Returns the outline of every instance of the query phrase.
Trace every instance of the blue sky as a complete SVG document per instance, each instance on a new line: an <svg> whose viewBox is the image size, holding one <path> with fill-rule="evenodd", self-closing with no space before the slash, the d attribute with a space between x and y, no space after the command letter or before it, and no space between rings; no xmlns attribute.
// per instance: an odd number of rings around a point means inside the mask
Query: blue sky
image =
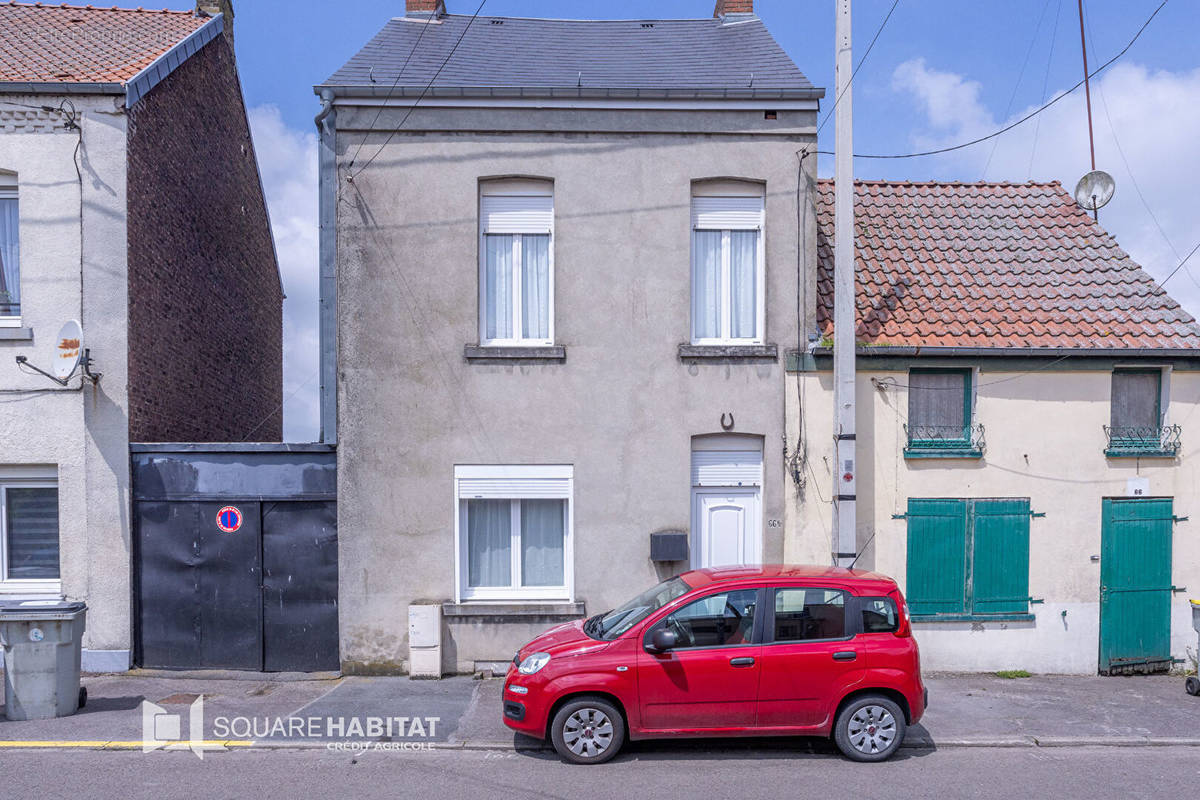
<svg viewBox="0 0 1200 800"><path fill-rule="evenodd" d="M854 83L856 153L909 152L957 143L992 131L1075 84L1083 76L1076 0L901 0ZM285 432L289 439L312 439L316 434L315 241L315 157L312 118L318 106L311 87L336 70L390 18L404 13L404 0L235 0L238 60L289 294L285 327ZM1100 218L1131 255L1161 280L1200 238L1192 188L1200 184L1200 160L1194 150L1200 135L1200 51L1194 41L1200 26L1200 2L1171 0L1125 57L1092 84L1098 166L1114 174L1118 194ZM892 161L856 161L858 177L981 180L1060 180L1069 189L1088 168L1086 120L1081 89L1038 118L991 142L944 156ZM755 8L781 45L814 83L828 89L824 109L833 106L833 0L756 0ZM589 18L670 18L710 16L713 0L486 0L483 15ZM1089 63L1094 69L1123 47L1161 0L1087 0ZM855 61L863 54L893 0L855 0ZM1166 287L1195 315L1200 316L1199 256L1191 271L1181 271ZM450 13L473 13L479 0L447 0ZM832 149L833 122L821 131L821 148ZM828 158L819 164L822 175L832 174ZM170 7L189 8L190 2L170 2Z"/></svg>

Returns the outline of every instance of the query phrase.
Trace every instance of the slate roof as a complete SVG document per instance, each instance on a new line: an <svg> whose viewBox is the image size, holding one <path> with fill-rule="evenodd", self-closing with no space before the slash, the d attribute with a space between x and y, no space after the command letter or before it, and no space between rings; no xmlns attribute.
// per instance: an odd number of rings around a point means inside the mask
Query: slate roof
<svg viewBox="0 0 1200 800"><path fill-rule="evenodd" d="M478 17L472 24L468 15L447 15L432 23L419 18L393 18L364 48L328 79L324 86L376 86L400 95L418 93L427 87L461 36L462 40L432 85L434 93L448 89L603 90L686 91L736 91L736 96L813 97L822 95L800 71L756 16L744 15L722 19L645 20L559 20L504 17Z"/></svg>
<svg viewBox="0 0 1200 800"><path fill-rule="evenodd" d="M862 181L855 185L857 240L856 276L857 338L860 344L905 346L1119 348L1200 348L1200 326L1056 183L934 183ZM821 180L818 189L818 321L824 335L832 334L834 214L833 181Z"/></svg>
<svg viewBox="0 0 1200 800"><path fill-rule="evenodd" d="M124 83L177 43L208 22L207 18L183 11L106 8L9 2L0 4L0 82L27 83Z"/></svg>

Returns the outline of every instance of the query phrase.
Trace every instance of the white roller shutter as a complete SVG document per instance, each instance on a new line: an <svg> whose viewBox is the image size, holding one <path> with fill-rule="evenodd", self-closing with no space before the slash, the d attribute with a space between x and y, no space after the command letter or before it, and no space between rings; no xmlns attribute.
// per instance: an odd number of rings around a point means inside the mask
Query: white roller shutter
<svg viewBox="0 0 1200 800"><path fill-rule="evenodd" d="M700 196L692 198L692 225L694 229L717 230L730 230L761 229L763 222L763 202L761 197L713 197Z"/></svg>
<svg viewBox="0 0 1200 800"><path fill-rule="evenodd" d="M692 452L692 485L697 487L712 486L732 487L737 486L760 486L762 482L762 452L757 450L697 450Z"/></svg>
<svg viewBox="0 0 1200 800"><path fill-rule="evenodd" d="M549 196L509 195L484 195L481 199L481 219L484 233L499 234L528 233L550 233L553 223L553 198Z"/></svg>
<svg viewBox="0 0 1200 800"><path fill-rule="evenodd" d="M571 498L571 478L459 478L458 485L460 499L501 499L524 498Z"/></svg>

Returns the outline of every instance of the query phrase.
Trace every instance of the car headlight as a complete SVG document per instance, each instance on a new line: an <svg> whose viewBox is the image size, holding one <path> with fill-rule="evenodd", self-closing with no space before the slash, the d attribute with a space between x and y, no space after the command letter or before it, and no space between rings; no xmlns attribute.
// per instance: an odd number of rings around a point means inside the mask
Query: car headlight
<svg viewBox="0 0 1200 800"><path fill-rule="evenodd" d="M523 659L518 668L519 673L526 675L534 674L541 670L549 663L551 657L549 653L540 652L531 654Z"/></svg>

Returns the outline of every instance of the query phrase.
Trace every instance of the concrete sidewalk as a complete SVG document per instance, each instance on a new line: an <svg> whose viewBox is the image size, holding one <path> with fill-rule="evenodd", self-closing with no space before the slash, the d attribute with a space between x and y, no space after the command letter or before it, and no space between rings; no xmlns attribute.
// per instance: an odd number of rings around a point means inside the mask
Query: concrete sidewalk
<svg viewBox="0 0 1200 800"><path fill-rule="evenodd" d="M423 747L483 749L545 748L544 743L515 734L503 725L500 714L502 680L455 677L433 682L397 677L327 677L311 680L279 680L274 676L227 672L224 679L208 674L182 676L134 673L83 677L89 693L88 705L73 717L40 721L12 722L0 715L0 747L91 747L101 749L136 749L142 745L142 700L148 700L181 717L180 731L187 737L189 707L199 695L204 696L204 736L214 750L224 747L285 748L329 746L331 742L418 744ZM1114 678L1046 676L1010 680L988 675L927 676L931 706L921 723L910 728L904 746L914 748L979 746L1200 745L1200 699L1186 695L1181 678L1164 676ZM708 747L728 747L728 743L709 742Z"/></svg>

